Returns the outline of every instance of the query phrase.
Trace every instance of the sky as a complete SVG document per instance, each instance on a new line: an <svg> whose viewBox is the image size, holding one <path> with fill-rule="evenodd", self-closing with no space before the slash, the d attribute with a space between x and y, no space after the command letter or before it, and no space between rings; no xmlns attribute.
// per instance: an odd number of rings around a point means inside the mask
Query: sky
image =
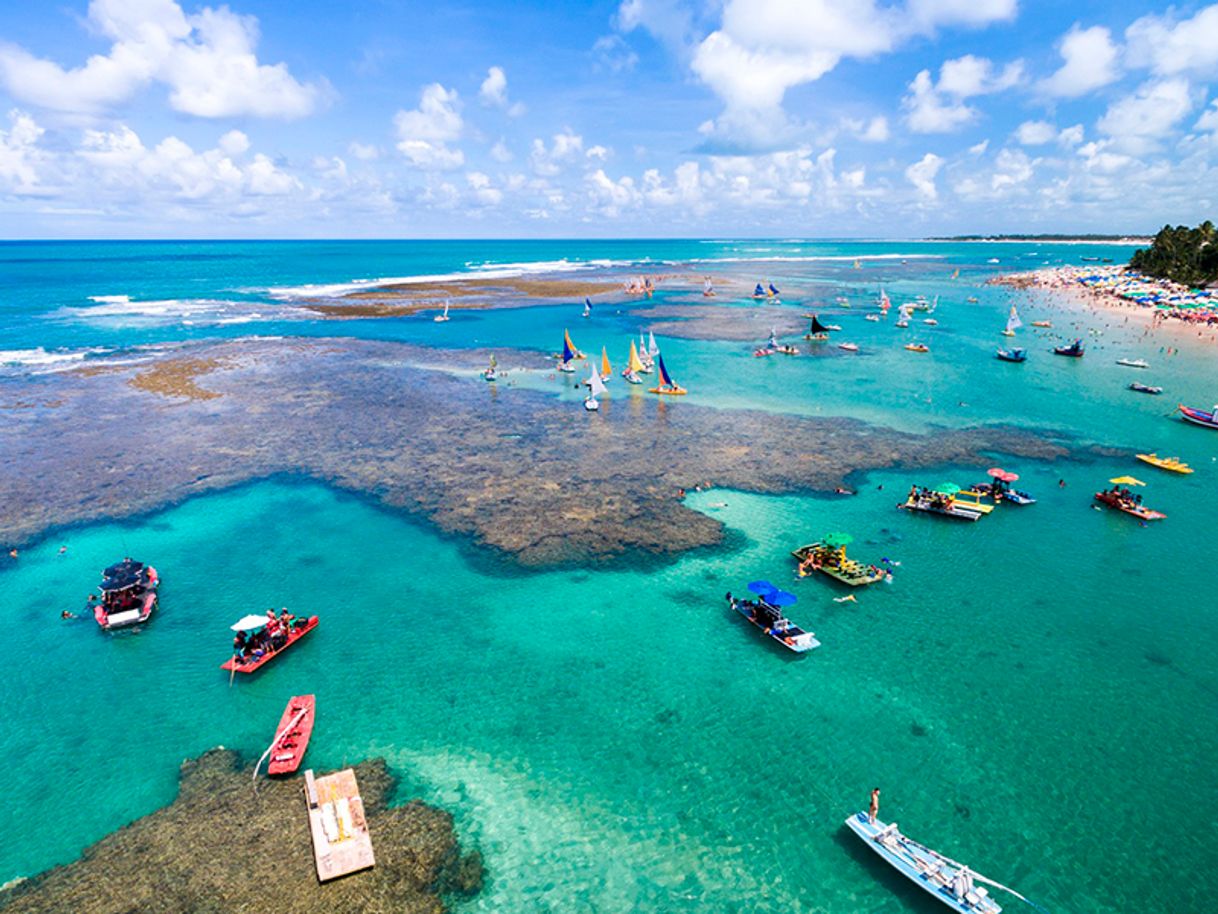
<svg viewBox="0 0 1218 914"><path fill-rule="evenodd" d="M1218 188L1218 5L1027 1L1023 0L662 0L399 3L241 0L211 7L184 0L73 0L0 3L0 238L908 237L995 232L1145 232L1213 217Z"/></svg>

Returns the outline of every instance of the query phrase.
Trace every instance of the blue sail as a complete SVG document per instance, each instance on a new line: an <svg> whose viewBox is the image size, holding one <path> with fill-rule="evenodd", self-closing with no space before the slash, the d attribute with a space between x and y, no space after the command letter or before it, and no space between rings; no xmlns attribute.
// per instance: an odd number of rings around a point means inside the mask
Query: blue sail
<svg viewBox="0 0 1218 914"><path fill-rule="evenodd" d="M774 295L779 295L779 290L775 287L773 283L769 283L769 288L770 292Z"/></svg>
<svg viewBox="0 0 1218 914"><path fill-rule="evenodd" d="M658 365L661 383L667 386L676 387L675 383L667 371L663 360L662 355L658 355Z"/></svg>
<svg viewBox="0 0 1218 914"><path fill-rule="evenodd" d="M758 283L755 288L754 295L764 295L765 291L762 284Z"/></svg>
<svg viewBox="0 0 1218 914"><path fill-rule="evenodd" d="M585 306L588 310L592 310L592 305L590 301L590 298L586 297L585 300Z"/></svg>
<svg viewBox="0 0 1218 914"><path fill-rule="evenodd" d="M568 345L564 337L564 342L562 354L562 362L565 363L570 361L575 357L574 354Z"/></svg>

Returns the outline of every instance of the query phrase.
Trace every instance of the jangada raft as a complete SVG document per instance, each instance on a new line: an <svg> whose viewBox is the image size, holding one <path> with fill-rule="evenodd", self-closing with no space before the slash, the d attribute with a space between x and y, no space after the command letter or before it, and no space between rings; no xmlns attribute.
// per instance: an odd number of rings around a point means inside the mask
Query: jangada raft
<svg viewBox="0 0 1218 914"><path fill-rule="evenodd" d="M1125 476L1110 480L1112 488L1096 493L1093 498L1101 504L1146 521L1166 519L1166 514L1144 507L1141 503L1141 496L1133 494L1127 486L1141 486L1146 484L1129 476Z"/></svg>
<svg viewBox="0 0 1218 914"><path fill-rule="evenodd" d="M122 562L110 566L103 571L103 580L99 587L102 599L90 606L95 620L102 629L107 631L147 622L157 605L157 590L159 579L155 568L126 557Z"/></svg>
<svg viewBox="0 0 1218 914"><path fill-rule="evenodd" d="M220 668L231 673L252 673L281 654L314 629L320 624L317 615L306 619L292 618L286 628L281 621L272 622L269 616L248 615L229 628L238 634L234 641L234 654Z"/></svg>
<svg viewBox="0 0 1218 914"><path fill-rule="evenodd" d="M814 634L798 627L784 617L780 607L797 603L796 595L777 589L767 581L753 581L748 586L749 590L758 595L756 600L736 600L730 592L724 596L732 608L768 637L794 652L803 653L821 645Z"/></svg>
<svg viewBox="0 0 1218 914"><path fill-rule="evenodd" d="M1177 406L1184 420L1190 423L1213 429L1218 429L1218 406L1215 406L1213 410L1208 412L1201 410L1185 406L1181 404Z"/></svg>
<svg viewBox="0 0 1218 914"><path fill-rule="evenodd" d="M943 855L901 834L896 823L871 822L866 812L858 812L844 822L866 845L902 875L950 908L962 914L1000 914L1002 907L991 897L987 888L977 884L982 882L1010 893L1021 900L1028 901L1022 895L974 872L966 866Z"/></svg>
<svg viewBox="0 0 1218 914"><path fill-rule="evenodd" d="M848 534L827 534L822 540L796 549L792 553L799 563L799 573L801 577L815 572L819 572L852 587L867 585L884 579L888 574L876 565L865 565L846 556L846 546L853 540Z"/></svg>

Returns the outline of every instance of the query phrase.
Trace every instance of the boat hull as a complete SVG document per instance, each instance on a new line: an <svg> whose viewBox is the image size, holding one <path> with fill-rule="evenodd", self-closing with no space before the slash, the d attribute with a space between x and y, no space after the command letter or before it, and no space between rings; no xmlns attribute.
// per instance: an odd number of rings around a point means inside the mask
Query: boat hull
<svg viewBox="0 0 1218 914"><path fill-rule="evenodd" d="M1139 505L1130 505L1116 498L1109 492L1101 492L1094 495L1096 501L1106 506L1144 521L1150 521L1166 519L1166 514L1152 510Z"/></svg>
<svg viewBox="0 0 1218 914"><path fill-rule="evenodd" d="M1181 414L1183 419L1189 423L1212 429L1218 429L1218 424L1213 413L1209 413L1181 405L1177 406Z"/></svg>
<svg viewBox="0 0 1218 914"><path fill-rule="evenodd" d="M803 653L820 646L820 642L815 638L814 634L793 626L785 631L781 632L766 628L753 619L748 609L740 601L732 600L731 607L755 628L763 633L771 640L796 653Z"/></svg>
<svg viewBox="0 0 1218 914"><path fill-rule="evenodd" d="M887 574L876 566L865 566L855 560L847 560L846 569L818 564L810 566L811 570L821 573L850 587L865 586L883 580ZM818 542L797 548L792 553L799 563L801 575L805 574L803 568L804 564L813 553L822 548L823 544Z"/></svg>
<svg viewBox="0 0 1218 914"><path fill-rule="evenodd" d="M315 719L315 696L311 694L291 697L276 729L276 745L272 751L271 759L268 766L268 773L273 776L280 776L294 773L301 764L310 739ZM301 710L306 712L294 726L290 726Z"/></svg>
<svg viewBox="0 0 1218 914"><path fill-rule="evenodd" d="M247 662L240 661L235 657L230 657L220 668L227 671L247 674L255 672L274 659L278 657L318 626L319 620L317 616L311 616L303 624L295 628L284 645L277 650L266 652L262 656Z"/></svg>

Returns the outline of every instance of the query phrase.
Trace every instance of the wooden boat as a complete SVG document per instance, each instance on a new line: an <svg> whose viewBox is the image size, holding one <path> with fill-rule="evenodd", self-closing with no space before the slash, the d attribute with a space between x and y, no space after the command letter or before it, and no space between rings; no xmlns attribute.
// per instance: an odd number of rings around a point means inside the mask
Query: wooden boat
<svg viewBox="0 0 1218 914"><path fill-rule="evenodd" d="M1048 320L1039 320L1030 322L1032 326L1042 328L1052 328L1052 323Z"/></svg>
<svg viewBox="0 0 1218 914"><path fill-rule="evenodd" d="M1166 514L1143 507L1128 490L1115 485L1113 489L1095 493L1094 499L1102 504L1145 521L1166 519Z"/></svg>
<svg viewBox="0 0 1218 914"><path fill-rule="evenodd" d="M284 642L278 647L255 651L252 657L248 661L234 656L221 665L221 669L228 671L248 674L256 671L266 664L280 655L317 627L319 620L317 616L312 616L294 626Z"/></svg>
<svg viewBox="0 0 1218 914"><path fill-rule="evenodd" d="M1068 357L1079 358L1084 355L1084 348L1081 339L1077 339L1072 343L1065 346L1058 346L1053 348L1054 354Z"/></svg>
<svg viewBox="0 0 1218 914"><path fill-rule="evenodd" d="M990 895L986 887L974 885L978 880L998 885L972 872L969 868L907 837L900 832L896 823L888 824L878 820L871 822L866 812L859 812L846 820L845 824L887 863L912 882L960 914L1000 914L1002 908Z"/></svg>
<svg viewBox="0 0 1218 914"><path fill-rule="evenodd" d="M446 322L450 320L449 313L449 304L446 300L444 307L443 313L433 318L433 322Z"/></svg>
<svg viewBox="0 0 1218 914"><path fill-rule="evenodd" d="M904 346L905 349L912 352L924 353L929 352L929 347L923 344L915 343L909 343Z"/></svg>
<svg viewBox="0 0 1218 914"><path fill-rule="evenodd" d="M1143 369L1149 368L1149 363L1143 359L1134 359L1123 358L1116 360L1116 364L1126 367L1129 367Z"/></svg>
<svg viewBox="0 0 1218 914"><path fill-rule="evenodd" d="M315 696L311 694L291 697L280 720L275 737L268 749L270 756L267 772L273 776L292 774L299 768L311 737L315 719Z"/></svg>
<svg viewBox="0 0 1218 914"><path fill-rule="evenodd" d="M1213 429L1218 429L1218 407L1209 412L1184 406L1185 405L1179 404L1178 409L1181 413L1184 420L1190 423Z"/></svg>
<svg viewBox="0 0 1218 914"><path fill-rule="evenodd" d="M1013 347L1009 349L998 348L996 352L996 357L1000 360L1018 363L1026 361L1027 354L1025 349L1018 347Z"/></svg>
<svg viewBox="0 0 1218 914"><path fill-rule="evenodd" d="M969 521L975 521L981 518L985 512L979 511L956 505L953 497L936 493L910 493L905 503L897 506L901 509L929 513Z"/></svg>
<svg viewBox="0 0 1218 914"><path fill-rule="evenodd" d="M1128 389L1136 392L1140 392L1148 394L1157 395L1162 393L1162 387L1145 385L1137 382L1133 382L1128 385Z"/></svg>
<svg viewBox="0 0 1218 914"><path fill-rule="evenodd" d="M631 340L630 347L630 351L626 367L622 370L622 375L628 383L635 384L642 384L643 382L639 375L645 371L644 366L639 357L633 340Z"/></svg>
<svg viewBox="0 0 1218 914"><path fill-rule="evenodd" d="M804 339L812 341L827 341L829 329L818 320L817 316L814 314L810 316L811 323L808 332L804 335Z"/></svg>
<svg viewBox="0 0 1218 914"><path fill-rule="evenodd" d="M148 620L157 606L159 579L155 567L127 558L103 570L100 587L101 599L87 607L102 630L109 631L144 623Z"/></svg>
<svg viewBox="0 0 1218 914"><path fill-rule="evenodd" d="M660 378L660 382L657 387L650 388L649 392L656 394L678 396L684 395L688 392L683 388L676 384L667 371L663 360L662 355L657 354L658 367Z"/></svg>
<svg viewBox="0 0 1218 914"><path fill-rule="evenodd" d="M1184 474L1191 474L1195 471L1185 463L1174 457L1164 458L1160 458L1154 453L1148 454L1137 454L1135 457L1141 461L1168 471Z"/></svg>
<svg viewBox="0 0 1218 914"><path fill-rule="evenodd" d="M814 633L806 631L795 625L784 617L780 608L768 603L761 595L755 600L736 600L730 592L725 596L732 609L737 612L769 638L795 653L802 653L820 646L820 642L816 639Z"/></svg>
<svg viewBox="0 0 1218 914"><path fill-rule="evenodd" d="M991 513L995 506L991 504L986 504L981 501L983 493L973 489L959 491L953 497L953 503L957 507L976 512L983 515Z"/></svg>
<svg viewBox="0 0 1218 914"><path fill-rule="evenodd" d="M354 771L349 768L335 773L315 778L312 770L305 770L304 789L318 881L322 883L374 866L375 859L365 811Z"/></svg>
<svg viewBox="0 0 1218 914"><path fill-rule="evenodd" d="M849 586L864 586L883 580L886 576L886 571L874 565L865 565L846 556L844 546L833 546L820 541L797 548L792 553L799 563L799 573L802 577L814 571L824 574Z"/></svg>

